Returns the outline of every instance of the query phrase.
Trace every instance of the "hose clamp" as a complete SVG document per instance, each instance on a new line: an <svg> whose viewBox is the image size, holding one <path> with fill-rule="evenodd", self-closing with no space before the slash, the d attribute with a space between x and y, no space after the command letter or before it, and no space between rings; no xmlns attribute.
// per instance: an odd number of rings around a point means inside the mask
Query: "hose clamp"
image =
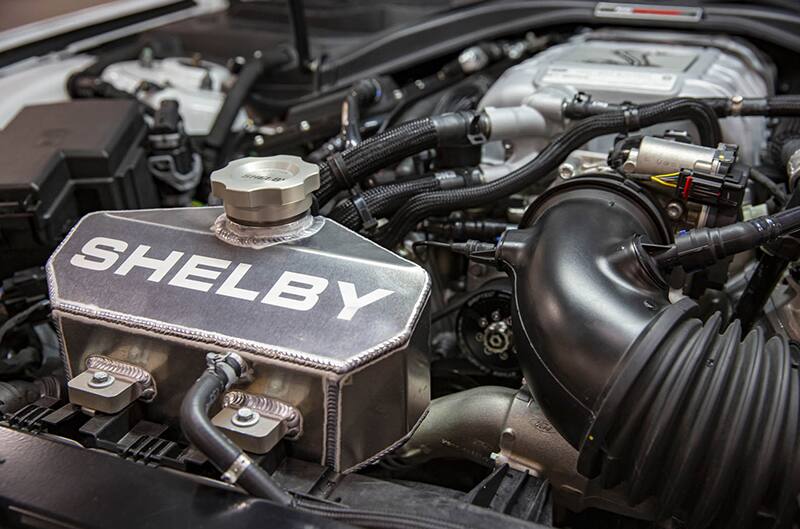
<svg viewBox="0 0 800 529"><path fill-rule="evenodd" d="M640 119L638 107L630 103L625 103L623 109L624 124L626 132L630 132L637 131L641 129Z"/></svg>
<svg viewBox="0 0 800 529"><path fill-rule="evenodd" d="M359 216L362 222L362 230L368 233L372 231L377 226L377 222L372 215L366 202L361 195L361 188L358 182L353 181L347 170L346 163L341 153L337 152L328 157L327 161L330 169L333 180L338 189L348 189L351 196L350 200Z"/></svg>
<svg viewBox="0 0 800 529"><path fill-rule="evenodd" d="M222 474L221 479L225 482L231 484L235 484L240 477L252 463L252 460L243 454L240 454L231 464L227 470Z"/></svg>
<svg viewBox="0 0 800 529"><path fill-rule="evenodd" d="M221 370L226 378L226 389L239 379L244 378L248 376L248 365L241 356L233 352L228 352L223 354L209 353L206 356L207 371L214 372Z"/></svg>
<svg viewBox="0 0 800 529"><path fill-rule="evenodd" d="M730 116L737 116L741 115L741 111L742 111L744 100L743 96L739 95L735 95L730 98L730 103L729 108Z"/></svg>

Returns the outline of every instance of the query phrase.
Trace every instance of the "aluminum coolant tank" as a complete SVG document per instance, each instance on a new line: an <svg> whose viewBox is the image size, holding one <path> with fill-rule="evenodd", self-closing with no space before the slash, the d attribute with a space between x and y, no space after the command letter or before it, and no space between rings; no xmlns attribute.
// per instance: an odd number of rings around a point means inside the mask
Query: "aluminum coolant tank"
<svg viewBox="0 0 800 529"><path fill-rule="evenodd" d="M422 268L329 220L307 214L310 193L320 184L316 167L291 156L238 160L212 176L213 191L224 200L225 208L213 207L92 213L81 220L52 256L47 267L54 319L60 334L73 403L112 412L134 398L149 400L148 411L154 419L175 424L183 395L206 366L205 353L235 351L254 368L249 383L231 388L252 398L293 406L302 416L302 432L291 445L295 456L333 466L338 472L356 468L401 442L422 418L429 402L429 375L427 362L429 277ZM103 388L88 374L101 368L134 385L116 389Z"/></svg>

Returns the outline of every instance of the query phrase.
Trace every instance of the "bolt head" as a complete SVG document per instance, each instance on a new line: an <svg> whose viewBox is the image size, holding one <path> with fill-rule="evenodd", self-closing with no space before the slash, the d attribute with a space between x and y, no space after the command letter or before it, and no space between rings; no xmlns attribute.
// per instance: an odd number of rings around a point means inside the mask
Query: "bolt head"
<svg viewBox="0 0 800 529"><path fill-rule="evenodd" d="M680 219L683 214L684 210L683 206L679 203L674 201L669 203L666 207L666 211L667 215L671 220L675 220Z"/></svg>
<svg viewBox="0 0 800 529"><path fill-rule="evenodd" d="M94 371L91 378L88 382L88 385L93 388L104 388L109 386L114 383L114 377L107 372L103 371Z"/></svg>
<svg viewBox="0 0 800 529"><path fill-rule="evenodd" d="M257 423L260 418L259 414L250 408L246 407L243 407L238 409L234 415L231 420L234 425L241 427L246 427L251 426Z"/></svg>
<svg viewBox="0 0 800 529"><path fill-rule="evenodd" d="M244 407L237 410L237 414L236 414L238 418L246 420L251 419L254 413L250 408Z"/></svg>
<svg viewBox="0 0 800 529"><path fill-rule="evenodd" d="M559 176L563 179L569 179L575 175L575 167L571 164L567 163L563 163L559 168Z"/></svg>

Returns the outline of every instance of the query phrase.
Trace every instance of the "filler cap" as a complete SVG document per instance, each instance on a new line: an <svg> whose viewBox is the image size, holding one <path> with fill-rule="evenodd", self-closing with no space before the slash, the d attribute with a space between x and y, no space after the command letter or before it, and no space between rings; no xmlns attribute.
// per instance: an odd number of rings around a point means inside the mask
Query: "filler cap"
<svg viewBox="0 0 800 529"><path fill-rule="evenodd" d="M285 155L268 157L249 157L236 160L211 174L212 193L222 199L226 215L235 222L247 225L265 225L278 224L295 219L309 210L312 202L312 193L320 187L319 170L317 165L305 162L297 156Z"/></svg>

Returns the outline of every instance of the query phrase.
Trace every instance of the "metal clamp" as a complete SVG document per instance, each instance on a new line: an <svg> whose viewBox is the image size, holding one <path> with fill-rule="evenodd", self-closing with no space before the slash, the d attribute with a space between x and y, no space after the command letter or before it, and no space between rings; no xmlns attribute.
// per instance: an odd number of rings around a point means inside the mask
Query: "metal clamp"
<svg viewBox="0 0 800 529"><path fill-rule="evenodd" d="M206 356L207 369L212 372L221 369L225 372L227 379L226 389L239 379L248 377L248 365L241 356L233 352L228 352L223 354L213 353L208 353ZM235 371L238 365L238 373Z"/></svg>
<svg viewBox="0 0 800 529"><path fill-rule="evenodd" d="M230 391L223 396L223 407L239 410L249 409L261 416L282 422L286 429L284 436L289 440L299 438L303 432L303 417L299 410L291 405L276 399L263 395L256 395L240 391Z"/></svg>
<svg viewBox="0 0 800 529"><path fill-rule="evenodd" d="M301 413L293 406L268 396L251 394L240 391L230 391L223 396L223 407L212 419L212 424L224 431L231 440L244 450L251 453L264 454L270 451L283 439L296 440L303 434L303 421Z"/></svg>
<svg viewBox="0 0 800 529"><path fill-rule="evenodd" d="M730 103L729 110L731 116L737 116L741 115L741 113L743 106L744 100L743 96L739 95L735 95L730 98Z"/></svg>
<svg viewBox="0 0 800 529"><path fill-rule="evenodd" d="M117 413L138 399L148 402L154 399L157 392L155 382L150 373L141 367L117 360L113 358L101 356L90 356L86 362L87 370L70 379L67 384L69 399L72 404L98 412L110 414Z"/></svg>
<svg viewBox="0 0 800 529"><path fill-rule="evenodd" d="M234 460L226 471L222 474L221 479L225 482L231 484L235 484L239 478L247 469L252 464L252 460L242 453Z"/></svg>
<svg viewBox="0 0 800 529"><path fill-rule="evenodd" d="M140 391L137 398L145 402L150 402L155 398L157 391L155 381L151 374L144 368L105 356L89 356L86 361L86 368L93 373L92 379L89 383L89 387L98 388L110 386L117 378L137 384ZM99 376L103 380L94 380ZM105 376L100 374L105 372Z"/></svg>

